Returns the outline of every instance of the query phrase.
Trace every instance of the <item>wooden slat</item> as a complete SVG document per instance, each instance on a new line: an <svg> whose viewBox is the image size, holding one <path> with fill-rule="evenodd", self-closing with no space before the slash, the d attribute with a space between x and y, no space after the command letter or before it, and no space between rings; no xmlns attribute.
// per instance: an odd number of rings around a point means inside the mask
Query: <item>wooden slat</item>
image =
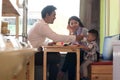
<svg viewBox="0 0 120 80"><path fill-rule="evenodd" d="M12 3L14 2L11 0L3 0L2 3L2 16L19 16L20 15L18 10L17 7L16 3Z"/></svg>
<svg viewBox="0 0 120 80"><path fill-rule="evenodd" d="M94 74L91 76L91 80L112 80L112 74Z"/></svg>
<svg viewBox="0 0 120 80"><path fill-rule="evenodd" d="M112 65L92 65L91 69L92 71L92 73L103 73L101 74L105 73L109 73L112 74L113 70L112 67L113 69Z"/></svg>

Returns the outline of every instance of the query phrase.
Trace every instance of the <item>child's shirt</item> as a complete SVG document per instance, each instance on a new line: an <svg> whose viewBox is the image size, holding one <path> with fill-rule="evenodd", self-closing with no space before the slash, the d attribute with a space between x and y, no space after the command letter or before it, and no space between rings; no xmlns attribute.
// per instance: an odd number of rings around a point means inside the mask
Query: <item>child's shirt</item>
<svg viewBox="0 0 120 80"><path fill-rule="evenodd" d="M96 61L97 60L97 56L96 52L98 51L98 46L96 42L97 41L93 41L89 43L87 43L87 47L91 50L85 52L87 53L84 58L85 60L89 60Z"/></svg>

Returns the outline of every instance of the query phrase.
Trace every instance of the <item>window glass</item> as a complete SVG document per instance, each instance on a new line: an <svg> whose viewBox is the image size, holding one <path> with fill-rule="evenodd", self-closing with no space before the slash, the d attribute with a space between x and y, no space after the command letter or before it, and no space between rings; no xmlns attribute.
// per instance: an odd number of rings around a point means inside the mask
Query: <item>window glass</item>
<svg viewBox="0 0 120 80"><path fill-rule="evenodd" d="M67 24L69 17L74 16L72 15L79 16L79 12L80 6L79 7L80 1L81 0L59 0L61 1L55 0L28 0L28 17L27 21L28 20L27 30L28 32L30 28L33 27L34 22L35 22L39 19L41 19L41 10L47 5L53 5L57 8L56 13L56 18L53 24L50 25L53 30L57 33L62 34L68 34L68 31L66 27L67 27ZM8 21L9 25L8 23L8 28L10 31L10 35L15 35L16 33L16 17L4 17L3 19L4 21ZM23 23L23 17L22 13L23 15L23 10L21 9L19 9L20 13L21 13L19 17L19 35L22 35Z"/></svg>
<svg viewBox="0 0 120 80"><path fill-rule="evenodd" d="M9 31L10 29L9 35L15 35L16 24L15 26L16 22L16 18L14 17L3 17L2 21L5 22L7 22L8 23L7 28Z"/></svg>
<svg viewBox="0 0 120 80"><path fill-rule="evenodd" d="M28 11L29 9L28 14L28 19L29 17L28 22L28 31L32 26L33 24L36 20L41 18L41 12L42 8L46 6L47 5L53 5L57 8L56 13L56 18L53 24L50 24L51 28L57 33L62 34L68 34L67 25L67 24L69 17L74 16L72 15L79 16L79 12L80 6L79 7L80 1L81 0L59 0L61 1L55 0L39 0L33 1L35 0L29 0L28 5ZM32 6L33 5L35 6Z"/></svg>

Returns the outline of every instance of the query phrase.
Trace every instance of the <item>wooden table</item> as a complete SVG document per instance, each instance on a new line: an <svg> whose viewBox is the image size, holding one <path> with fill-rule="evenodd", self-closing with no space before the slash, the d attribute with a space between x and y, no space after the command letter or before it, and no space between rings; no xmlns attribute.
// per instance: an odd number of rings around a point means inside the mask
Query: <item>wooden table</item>
<svg viewBox="0 0 120 80"><path fill-rule="evenodd" d="M76 80L80 80L80 48L82 47L72 46L44 46L43 49L44 49L43 60L43 80L47 80L47 74L46 76L47 70L47 52L75 52L77 57L77 64L76 68L77 66L76 73Z"/></svg>

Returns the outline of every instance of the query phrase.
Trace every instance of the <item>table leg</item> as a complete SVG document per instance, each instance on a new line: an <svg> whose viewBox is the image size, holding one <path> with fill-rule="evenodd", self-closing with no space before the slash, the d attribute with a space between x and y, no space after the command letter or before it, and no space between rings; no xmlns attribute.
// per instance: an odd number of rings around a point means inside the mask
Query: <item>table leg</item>
<svg viewBox="0 0 120 80"><path fill-rule="evenodd" d="M76 68L77 66L76 71L76 80L80 80L80 49L77 49L76 54L77 61L77 65Z"/></svg>
<svg viewBox="0 0 120 80"><path fill-rule="evenodd" d="M43 80L48 80L46 79L47 77L46 73L47 71L47 53L48 52L44 51L43 58Z"/></svg>

